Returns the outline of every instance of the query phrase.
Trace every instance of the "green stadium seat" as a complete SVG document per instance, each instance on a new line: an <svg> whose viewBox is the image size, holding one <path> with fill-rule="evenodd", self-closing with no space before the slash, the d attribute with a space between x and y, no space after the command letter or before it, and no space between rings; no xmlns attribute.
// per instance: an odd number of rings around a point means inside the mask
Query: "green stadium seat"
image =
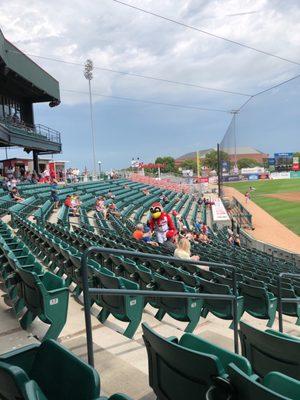
<svg viewBox="0 0 300 400"><path fill-rule="evenodd" d="M0 395L1 399L14 400L64 400L68 399L77 400L100 400L100 380L98 374L94 369L74 355L68 350L53 340L47 340L39 345L32 345L4 354L0 356ZM108 400L130 400L127 396L119 394L111 396ZM101 400L108 399L101 396Z"/></svg>
<svg viewBox="0 0 300 400"><path fill-rule="evenodd" d="M233 362L228 367L230 382L235 391L235 395L234 399L239 400L251 400L255 399L260 400L298 400L300 397L300 382L283 374L275 372L271 372L266 375L261 382L259 382L256 375L250 376L241 371ZM208 400L213 400L216 398L212 396L208 397Z"/></svg>
<svg viewBox="0 0 300 400"><path fill-rule="evenodd" d="M284 315L292 316L297 318L296 323L296 325L300 326L300 303L282 303L282 311ZM290 289L283 287L281 289L281 294L282 298L289 298L293 299L298 298L298 297L292 287ZM269 285L268 288L277 298L279 294L278 287L278 286Z"/></svg>
<svg viewBox="0 0 300 400"><path fill-rule="evenodd" d="M275 336L283 338L289 340L300 341L300 338L295 336L292 336L286 333L281 332L276 330L270 329L266 329L265 332L269 334L275 335Z"/></svg>
<svg viewBox="0 0 300 400"><path fill-rule="evenodd" d="M215 385L216 379L220 379L223 383L223 395L217 398L220 400L229 398L224 393L231 391L229 382L225 379L227 375L227 367L229 363L235 362L247 373L252 374L251 366L245 358L208 343L200 338L190 334L184 334L180 340L172 337L168 339L161 336L155 332L146 324L142 324L143 330L143 337L146 347L148 355L149 377L149 383L159 400L184 400L182 399L194 400L205 399L211 388Z"/></svg>
<svg viewBox="0 0 300 400"><path fill-rule="evenodd" d="M277 306L277 299L272 293L267 291L265 288L248 285L244 283L240 283L239 287L240 293L244 298L244 310L254 317L261 319L268 319L267 327L272 327L276 316Z"/></svg>
<svg viewBox="0 0 300 400"><path fill-rule="evenodd" d="M178 298L157 298L156 302L159 309L155 317L160 321L161 321L166 314L179 321L188 322L185 332L193 332L193 331L199 322L204 301L203 299L191 298L182 299ZM159 275L154 275L154 279L156 284L156 290L161 291L196 293L199 291L186 285L182 282L174 281L157 276Z"/></svg>
<svg viewBox="0 0 300 400"><path fill-rule="evenodd" d="M141 321L144 305L144 299L140 296L120 296L98 295L91 295L92 298L102 309L98 316L99 322L104 323L111 313L116 319L129 323L123 335L131 339L133 337ZM136 283L123 278L111 276L100 271L94 270L94 287L108 289L122 289L139 290L139 285Z"/></svg>
<svg viewBox="0 0 300 400"><path fill-rule="evenodd" d="M20 368L16 366L5 363L0 361L0 398L7 400L47 400L45 396L41 390L35 382L29 379L26 373Z"/></svg>
<svg viewBox="0 0 300 400"><path fill-rule="evenodd" d="M242 321L240 323L240 337L242 353L250 362L254 371L258 376L263 377L273 371L277 371L294 378L300 380L300 350L299 341L291 340L272 334L258 330Z"/></svg>
<svg viewBox="0 0 300 400"><path fill-rule="evenodd" d="M68 302L69 298L68 289L65 285L64 281L59 277L49 272L47 272L41 277L32 272L20 268L16 271L20 278L21 291L27 310L20 320L20 324L23 329L27 329L34 319L37 317L45 323L50 325L43 339L57 339L65 324L67 318Z"/></svg>
<svg viewBox="0 0 300 400"><path fill-rule="evenodd" d="M204 302L204 306L203 308L202 315L205 319L209 312L221 319L228 320L232 320L230 328L233 328L233 314L232 302L221 300L210 300L206 299ZM224 285L206 281L206 280L200 278L200 291L204 293L217 294L232 295L233 293L232 289L228 285ZM243 297L238 295L237 300L237 320L239 321L243 313Z"/></svg>

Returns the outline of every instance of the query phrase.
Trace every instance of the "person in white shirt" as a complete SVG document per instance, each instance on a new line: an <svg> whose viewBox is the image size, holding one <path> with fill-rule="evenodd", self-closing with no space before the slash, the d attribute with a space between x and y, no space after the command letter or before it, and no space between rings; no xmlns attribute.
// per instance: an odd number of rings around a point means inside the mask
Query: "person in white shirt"
<svg viewBox="0 0 300 400"><path fill-rule="evenodd" d="M174 256L182 259L186 259L198 261L199 260L199 256L197 255L191 256L191 245L189 240L185 238L183 238L179 240L176 250L175 248Z"/></svg>

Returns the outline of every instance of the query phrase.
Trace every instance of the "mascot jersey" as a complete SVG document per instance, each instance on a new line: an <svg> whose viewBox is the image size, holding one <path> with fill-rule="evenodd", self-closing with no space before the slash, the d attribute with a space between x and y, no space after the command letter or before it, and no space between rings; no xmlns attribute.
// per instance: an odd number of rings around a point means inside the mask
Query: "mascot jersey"
<svg viewBox="0 0 300 400"><path fill-rule="evenodd" d="M162 207L160 203L153 203L152 207L150 208L151 216L149 223L150 227L150 229L156 233L156 235L158 243L163 243L166 239L166 233L170 230L174 230L176 229L174 225L173 221L171 217L168 213L164 212Z"/></svg>

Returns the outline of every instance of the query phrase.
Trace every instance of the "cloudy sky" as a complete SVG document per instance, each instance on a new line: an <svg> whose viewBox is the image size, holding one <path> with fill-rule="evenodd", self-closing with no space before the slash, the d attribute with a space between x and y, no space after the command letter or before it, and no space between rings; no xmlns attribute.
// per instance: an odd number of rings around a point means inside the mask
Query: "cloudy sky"
<svg viewBox="0 0 300 400"><path fill-rule="evenodd" d="M231 120L230 111L237 109L252 95L300 73L299 43L300 39L300 3L296 0L164 0L125 0L130 4L218 35L296 62L296 64L277 59L141 12L109 0L53 0L51 2L16 0L12 2L0 2L0 26L7 38L36 61L60 82L62 104L51 110L47 104L35 107L36 121L61 131L63 135L63 154L55 157L71 161L69 165L90 168L92 164L87 81L83 78L82 66L68 63L82 64L90 57L95 64L93 88L97 159L102 161L105 169L127 166L132 158L138 156L145 161L151 161L158 155L179 156L186 152L215 146L222 138ZM299 119L300 78L251 100L238 116L237 127L238 144L252 146L267 152L300 150ZM192 84L188 86L142 78L108 71L107 69ZM240 93L232 94L204 89L200 86ZM66 61L67 63L46 60L43 56ZM164 103L189 107L177 107L149 102ZM9 150L9 156L15 155L15 150ZM198 108L212 109L217 111L203 111Z"/></svg>

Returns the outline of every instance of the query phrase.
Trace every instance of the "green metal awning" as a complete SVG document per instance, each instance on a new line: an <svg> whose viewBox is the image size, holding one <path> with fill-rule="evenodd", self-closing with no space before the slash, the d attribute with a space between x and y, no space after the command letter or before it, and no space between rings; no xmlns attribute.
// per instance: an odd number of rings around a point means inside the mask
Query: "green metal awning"
<svg viewBox="0 0 300 400"><path fill-rule="evenodd" d="M16 79L20 78L20 82L24 80L28 84L34 89L34 94L32 97L33 102L60 100L59 82L50 75L5 38L1 30L0 31L0 63L6 70L6 72L13 72Z"/></svg>

